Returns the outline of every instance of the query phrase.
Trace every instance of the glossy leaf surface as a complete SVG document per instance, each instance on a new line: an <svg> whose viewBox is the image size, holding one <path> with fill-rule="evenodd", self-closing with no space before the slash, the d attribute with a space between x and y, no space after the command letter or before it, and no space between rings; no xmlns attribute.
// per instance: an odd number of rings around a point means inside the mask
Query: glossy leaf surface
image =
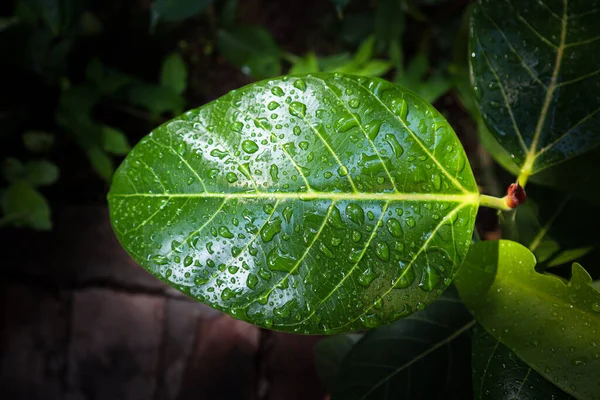
<svg viewBox="0 0 600 400"><path fill-rule="evenodd" d="M573 264L571 282L550 274L541 274L535 271L535 257L527 248L515 242L503 240L480 242L473 245L456 281L461 296L480 324L497 339L513 351L532 368L565 391L580 399L598 399L600 392L600 345L598 334L600 330L600 294L591 285L591 278L579 264Z"/></svg>
<svg viewBox="0 0 600 400"><path fill-rule="evenodd" d="M355 345L345 359L332 395L332 400L350 400L359 399L368 400L415 399L471 399L470 365L469 358L471 340L469 336L469 329L476 324L468 310L458 297L455 289L451 288L443 294L429 307L407 318L368 332L363 339Z"/></svg>
<svg viewBox="0 0 600 400"><path fill-rule="evenodd" d="M600 120L600 99L597 94L600 87L600 26L597 22L600 15L600 1L481 0L473 15L471 35L471 64L478 103L486 124L506 154L495 156L504 160L511 159L512 165L505 165L512 171L524 170L527 177L577 156L599 145L600 137L595 130Z"/></svg>
<svg viewBox="0 0 600 400"><path fill-rule="evenodd" d="M282 77L249 85L159 127L136 146L117 171L109 196L112 223L121 242L133 257L150 272L192 296L234 316L268 328L303 333L339 333L374 327L410 314L430 303L449 285L469 247L478 201L476 184L460 143L445 119L430 105L409 92L383 80L328 74Z"/></svg>
<svg viewBox="0 0 600 400"><path fill-rule="evenodd" d="M573 399L573 397L565 393L531 368L521 360L508 348L479 326L474 329L472 358L474 399L479 400L532 400L543 399L562 400Z"/></svg>

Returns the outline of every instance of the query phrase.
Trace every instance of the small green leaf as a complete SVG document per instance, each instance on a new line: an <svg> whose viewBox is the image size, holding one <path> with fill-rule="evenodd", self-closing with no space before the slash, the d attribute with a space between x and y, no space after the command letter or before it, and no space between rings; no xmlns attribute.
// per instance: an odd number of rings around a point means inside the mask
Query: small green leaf
<svg viewBox="0 0 600 400"><path fill-rule="evenodd" d="M19 180L24 176L25 172L25 167L21 161L13 157L9 157L2 162L2 175L6 181L11 182L15 182Z"/></svg>
<svg viewBox="0 0 600 400"><path fill-rule="evenodd" d="M180 95L185 91L187 84L187 71L185 63L182 57L177 53L170 53L165 59L162 66L160 83L163 86L172 90L175 94Z"/></svg>
<svg viewBox="0 0 600 400"><path fill-rule="evenodd" d="M152 4L152 16L153 24L160 20L171 22L175 22L183 20L198 14L208 7L212 2L214 0L154 0Z"/></svg>
<svg viewBox="0 0 600 400"><path fill-rule="evenodd" d="M37 161L30 161L25 164L25 168L24 175L22 179L27 182L33 187L51 185L57 181L59 176L59 169L55 164L45 160L41 160Z"/></svg>
<svg viewBox="0 0 600 400"><path fill-rule="evenodd" d="M352 348L363 336L362 334L343 334L329 337L319 341L315 347L316 356L315 361L317 374L330 392L333 391L340 369L345 358Z"/></svg>
<svg viewBox="0 0 600 400"><path fill-rule="evenodd" d="M248 85L158 127L132 150L115 174L109 197L112 224L122 244L145 269L182 291L233 316L267 328L302 333L342 333L374 327L407 316L430 303L449 285L469 246L479 199L476 183L459 140L440 113L413 94L383 80L332 74L316 74L305 76L288 76Z"/></svg>
<svg viewBox="0 0 600 400"><path fill-rule="evenodd" d="M54 143L54 136L48 132L38 131L28 131L23 134L23 142L25 147L30 151L36 153L43 153L49 151Z"/></svg>
<svg viewBox="0 0 600 400"><path fill-rule="evenodd" d="M503 147L504 159L510 158L515 167L510 169L519 171L524 183L528 177L580 155L598 146L600 141L596 128L600 122L600 99L597 95L600 76L596 55L600 49L600 27L595 10L600 7L600 1L557 1L537 0L513 1L481 0L473 13L471 35L471 64L478 102L485 122L494 138Z"/></svg>
<svg viewBox="0 0 600 400"><path fill-rule="evenodd" d="M137 82L128 89L128 98L130 103L148 110L155 115L159 115L166 112L177 113L181 111L185 103L183 98L175 93L170 89L163 86L141 82Z"/></svg>
<svg viewBox="0 0 600 400"><path fill-rule="evenodd" d="M114 171L114 167L112 161L108 155L104 151L98 147L95 146L90 148L86 149L86 154L93 168L99 176L103 178L107 182L111 183L112 176Z"/></svg>
<svg viewBox="0 0 600 400"><path fill-rule="evenodd" d="M434 399L438 398L464 400L472 397L471 391L469 357L471 341L468 332L476 323L455 293L455 289L451 288L443 294L429 307L407 318L368 332L363 339L356 344L346 356L332 395L332 400L356 400L419 399Z"/></svg>
<svg viewBox="0 0 600 400"><path fill-rule="evenodd" d="M533 254L525 247L515 242L502 240L480 242L473 244L455 282L463 299L480 324L497 339L512 350L533 369L565 391L580 399L596 399L600 389L600 347L597 339L600 328L600 293L591 287L591 278L579 264L573 263L572 277L569 282L551 274L541 274L535 271L536 260Z"/></svg>
<svg viewBox="0 0 600 400"><path fill-rule="evenodd" d="M241 26L219 31L217 44L219 52L231 63L239 68L246 74L258 79L276 76L280 74L281 66L281 50L269 32L265 29L259 26Z"/></svg>
<svg viewBox="0 0 600 400"><path fill-rule="evenodd" d="M375 21L375 31L377 47L377 51L380 52L386 51L390 48L390 44L401 39L405 26L405 14L402 6L402 2L397 0L380 0L376 10Z"/></svg>
<svg viewBox="0 0 600 400"><path fill-rule="evenodd" d="M10 185L3 194L0 200L3 212L5 216L16 216L12 220L12 224L19 227L28 227L37 230L50 230L52 226L50 218L50 208L45 198L27 183L22 181L18 181Z"/></svg>
<svg viewBox="0 0 600 400"><path fill-rule="evenodd" d="M513 352L488 333L480 325L474 329L472 358L473 372L473 388L475 400L501 400L510 399L529 400L544 399L565 400L573 398L548 381L516 356Z"/></svg>
<svg viewBox="0 0 600 400"><path fill-rule="evenodd" d="M354 72L356 75L370 77L375 77L383 75L387 73L392 67L391 61L383 60L379 60L375 59L377 60L372 60L368 62L359 68Z"/></svg>
<svg viewBox="0 0 600 400"><path fill-rule="evenodd" d="M319 72L318 60L314 52L311 51L304 57L297 60L293 65L289 72L291 74L303 74L314 73Z"/></svg>
<svg viewBox="0 0 600 400"><path fill-rule="evenodd" d="M117 155L126 155L131 149L126 138L125 134L121 131L103 124L102 129L102 136L103 147L104 151Z"/></svg>

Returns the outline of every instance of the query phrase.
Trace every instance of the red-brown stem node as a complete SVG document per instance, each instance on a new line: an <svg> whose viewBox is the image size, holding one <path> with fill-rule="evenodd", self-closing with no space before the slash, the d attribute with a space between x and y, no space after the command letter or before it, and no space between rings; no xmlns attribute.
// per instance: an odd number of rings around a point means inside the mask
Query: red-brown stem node
<svg viewBox="0 0 600 400"><path fill-rule="evenodd" d="M506 200L506 204L511 208L515 208L526 202L527 196L524 188L517 182L510 185L507 190Z"/></svg>

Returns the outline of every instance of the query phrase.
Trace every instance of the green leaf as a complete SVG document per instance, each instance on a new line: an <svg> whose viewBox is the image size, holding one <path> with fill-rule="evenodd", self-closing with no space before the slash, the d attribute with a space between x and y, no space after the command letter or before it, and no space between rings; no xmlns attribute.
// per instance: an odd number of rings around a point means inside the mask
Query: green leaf
<svg viewBox="0 0 600 400"><path fill-rule="evenodd" d="M38 131L28 131L23 134L23 142L25 147L30 151L36 153L42 153L47 152L51 148L54 143L54 136L48 132Z"/></svg>
<svg viewBox="0 0 600 400"><path fill-rule="evenodd" d="M50 208L45 198L27 183L23 181L19 181L10 185L4 192L0 201L4 215L7 216L16 216L12 220L12 224L18 227L28 227L37 230L50 230L52 226L50 218Z"/></svg>
<svg viewBox="0 0 600 400"><path fill-rule="evenodd" d="M573 398L563 392L531 368L521 360L509 349L488 333L480 325L474 329L472 358L473 370L473 388L475 400L493 400L516 399L522 400L551 399L560 400Z"/></svg>
<svg viewBox="0 0 600 400"><path fill-rule="evenodd" d="M291 74L301 74L314 73L319 72L318 60L314 52L309 52L306 56L297 60L293 65L289 72Z"/></svg>
<svg viewBox="0 0 600 400"><path fill-rule="evenodd" d="M110 183L114 172L114 167L112 161L108 155L100 148L95 146L85 149L86 154L93 168L100 177L102 177L105 181Z"/></svg>
<svg viewBox="0 0 600 400"><path fill-rule="evenodd" d="M51 185L57 181L59 176L59 169L55 164L45 160L40 160L38 161L28 161L25 165L24 175L22 179L27 182L33 187Z"/></svg>
<svg viewBox="0 0 600 400"><path fill-rule="evenodd" d="M597 399L600 392L600 344L597 336L600 331L600 294L590 286L591 278L579 264L573 263L572 277L569 282L551 274L541 274L535 271L536 259L527 248L515 242L502 240L480 242L473 244L455 282L462 298L484 328L537 372L567 392L580 399Z"/></svg>
<svg viewBox="0 0 600 400"><path fill-rule="evenodd" d="M355 74L360 76L373 77L384 75L386 73L392 68L391 62L384 60L371 60L355 71Z"/></svg>
<svg viewBox="0 0 600 400"><path fill-rule="evenodd" d="M356 334L352 333L350 334L336 335L323 339L316 344L315 349L316 356L315 361L317 374L330 392L333 391L340 369L345 358L352 348L363 336L362 334Z"/></svg>
<svg viewBox="0 0 600 400"><path fill-rule="evenodd" d="M117 155L126 155L131 149L126 138L125 134L121 131L103 124L102 129L102 136L103 147L104 151Z"/></svg>
<svg viewBox="0 0 600 400"><path fill-rule="evenodd" d="M175 94L180 95L185 91L187 84L187 71L185 63L182 57L177 53L171 53L164 59L162 66L160 84L165 87L171 89Z"/></svg>
<svg viewBox="0 0 600 400"><path fill-rule="evenodd" d="M141 82L137 82L128 89L128 99L131 104L144 108L151 112L152 114L159 115L166 112L177 113L181 111L185 103L183 98L175 93L169 88L159 85Z"/></svg>
<svg viewBox="0 0 600 400"><path fill-rule="evenodd" d="M281 70L281 50L269 32L265 29L259 26L242 26L226 30L219 30L217 44L219 52L231 63L239 68L246 74L258 79L271 77L279 75Z"/></svg>
<svg viewBox="0 0 600 400"><path fill-rule="evenodd" d="M435 302L424 310L400 321L368 332L362 340L355 345L345 359L332 395L332 400L342 399L347 400L360 399L365 400L386 399L432 399L439 398L464 400L472 397L470 378L469 353L471 341L468 332L476 323L456 294L454 289L450 289L439 297Z"/></svg>
<svg viewBox="0 0 600 400"><path fill-rule="evenodd" d="M193 297L234 316L268 328L301 333L344 333L372 327L404 317L432 302L450 282L468 249L479 200L476 184L460 142L439 112L415 95L381 79L344 76L340 74L317 74L305 76L289 76L249 85L160 126L136 146L118 169L109 196L112 223L122 244L136 260L150 272Z"/></svg>
<svg viewBox="0 0 600 400"><path fill-rule="evenodd" d="M24 176L25 172L25 167L21 161L13 157L9 157L2 162L2 175L6 181L11 182L9 183L15 182L19 180Z"/></svg>
<svg viewBox="0 0 600 400"><path fill-rule="evenodd" d="M160 20L175 22L183 20L198 14L208 7L212 2L214 0L155 0L152 4L152 18L153 24Z"/></svg>
<svg viewBox="0 0 600 400"><path fill-rule="evenodd" d="M600 75L596 56L600 50L600 26L596 9L600 7L600 0L578 2L538 0L514 1L481 0L473 15L471 35L471 64L478 103L486 124L497 142L502 146L505 158L510 157L516 167L510 169L521 171L522 183L530 176L571 159L600 145L600 136L595 132L600 119L600 99L597 95Z"/></svg>
<svg viewBox="0 0 600 400"><path fill-rule="evenodd" d="M587 256L596 251L600 245L600 241L597 236L589 233L595 231L600 223L600 217L597 206L567 194L535 185L527 185L528 198L526 203L518 208L514 214L514 224L511 219L504 220L503 237L517 241L527 247L535 254L538 265L545 268L566 264L570 264L574 261L584 262L583 256Z"/></svg>
<svg viewBox="0 0 600 400"><path fill-rule="evenodd" d="M375 21L375 33L377 45L377 51L382 52L388 50L391 44L401 39L405 26L405 16L402 7L402 2L398 0L381 0L376 10Z"/></svg>

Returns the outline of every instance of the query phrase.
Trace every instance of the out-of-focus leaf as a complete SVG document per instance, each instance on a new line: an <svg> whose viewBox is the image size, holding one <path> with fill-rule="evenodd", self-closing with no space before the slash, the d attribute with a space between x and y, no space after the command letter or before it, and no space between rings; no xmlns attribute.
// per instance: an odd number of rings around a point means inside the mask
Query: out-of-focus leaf
<svg viewBox="0 0 600 400"><path fill-rule="evenodd" d="M359 68L354 71L355 75L371 77L381 76L388 72L392 67L391 61L383 60L371 60Z"/></svg>
<svg viewBox="0 0 600 400"><path fill-rule="evenodd" d="M375 36L370 36L362 42L358 49L353 58L353 62L357 65L362 65L366 63L371 60L374 54L375 40Z"/></svg>
<svg viewBox="0 0 600 400"><path fill-rule="evenodd" d="M295 62L290 70L289 74L303 74L319 72L319 67L318 60L314 52L310 51L305 57L300 58Z"/></svg>
<svg viewBox="0 0 600 400"><path fill-rule="evenodd" d="M11 182L15 182L19 180L24 176L25 172L25 167L21 161L13 157L9 157L2 162L2 175L6 181Z"/></svg>
<svg viewBox="0 0 600 400"><path fill-rule="evenodd" d="M104 125L101 129L102 129L102 143L104 151L117 155L126 155L131 149L126 138L125 134L121 131L112 127Z"/></svg>
<svg viewBox="0 0 600 400"><path fill-rule="evenodd" d="M567 281L554 275L538 273L535 269L536 263L534 254L521 244L506 240L477 242L472 245L455 281L461 296L480 324L491 334L514 352L533 369L568 393L580 399L597 399L600 392L600 352L598 340L600 329L600 293L592 288L590 275L577 263L573 263L571 280Z"/></svg>
<svg viewBox="0 0 600 400"><path fill-rule="evenodd" d="M106 182L110 183L114 172L114 167L111 159L101 148L97 147L92 147L85 150L86 154L93 168L99 176L103 178Z"/></svg>
<svg viewBox="0 0 600 400"><path fill-rule="evenodd" d="M363 334L343 334L326 338L319 341L315 347L316 358L315 361L317 374L330 392L334 390L335 384L342 364L345 357L352 348L363 336Z"/></svg>
<svg viewBox="0 0 600 400"><path fill-rule="evenodd" d="M351 62L351 58L350 54L346 53L340 53L333 55L319 58L319 64L321 72L333 72L337 70L341 67Z"/></svg>
<svg viewBox="0 0 600 400"><path fill-rule="evenodd" d="M265 29L259 26L242 26L240 27L235 27L229 30L219 30L218 35L217 47L221 55L226 58L229 62L238 67L246 74L258 79L273 77L279 75L281 70L281 50L269 32Z"/></svg>
<svg viewBox="0 0 600 400"><path fill-rule="evenodd" d="M187 69L183 58L177 53L171 53L164 59L162 66L160 82L162 86L169 88L176 94L180 95L185 91L187 84Z"/></svg>
<svg viewBox="0 0 600 400"><path fill-rule="evenodd" d="M45 160L40 160L38 161L30 161L25 164L24 175L22 179L27 182L33 187L50 185L56 182L59 177L59 169L55 164Z"/></svg>
<svg viewBox="0 0 600 400"><path fill-rule="evenodd" d="M171 22L180 21L198 14L208 7L214 0L154 0L152 4L152 19L153 25L161 20Z"/></svg>
<svg viewBox="0 0 600 400"><path fill-rule="evenodd" d="M557 400L567 400L573 398L548 381L516 356L513 352L478 325L474 328L472 359L474 400L507 400L511 399L528 400L548 399Z"/></svg>
<svg viewBox="0 0 600 400"><path fill-rule="evenodd" d="M45 198L27 183L22 181L18 181L10 185L3 194L0 200L3 212L5 216L13 216L12 224L19 227L28 227L37 230L50 230L52 225L50 218L50 208Z"/></svg>
<svg viewBox="0 0 600 400"><path fill-rule="evenodd" d="M358 45L366 39L370 35L374 34L374 14L368 10L362 10L357 13L352 13L350 12L344 15L341 28L339 35L343 41L352 45Z"/></svg>
<svg viewBox="0 0 600 400"><path fill-rule="evenodd" d="M22 140L27 150L36 153L43 153L49 151L52 146L54 142L54 136L48 132L38 131L28 131L23 134Z"/></svg>
<svg viewBox="0 0 600 400"><path fill-rule="evenodd" d="M176 94L170 89L160 85L150 84L142 82L138 82L130 86L128 93L128 99L130 103L146 109L156 116L166 112L170 112L174 114L181 112L184 105L184 99L180 96Z"/></svg>
<svg viewBox="0 0 600 400"><path fill-rule="evenodd" d="M405 28L405 18L401 0L380 0L376 10L375 23L375 31L377 47L378 52L382 52L388 50L391 42L400 40Z"/></svg>
<svg viewBox="0 0 600 400"><path fill-rule="evenodd" d="M103 25L101 21L92 13L88 11L84 11L81 15L79 22L81 29L81 35L96 35L101 33L103 29Z"/></svg>
<svg viewBox="0 0 600 400"><path fill-rule="evenodd" d="M346 400L435 399L439 398L463 400L471 398L470 354L471 344L468 330L476 324L472 316L458 297L454 288L450 288L433 303L423 310L406 318L370 331L350 351L345 357L332 394L332 400Z"/></svg>

